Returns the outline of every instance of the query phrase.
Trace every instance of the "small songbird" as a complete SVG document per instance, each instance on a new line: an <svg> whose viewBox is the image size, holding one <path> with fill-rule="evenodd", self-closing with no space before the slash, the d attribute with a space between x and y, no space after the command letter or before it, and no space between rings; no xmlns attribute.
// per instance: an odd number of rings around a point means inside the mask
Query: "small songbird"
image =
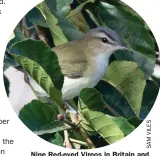
<svg viewBox="0 0 160 156"><path fill-rule="evenodd" d="M128 48L124 47L121 43L116 32L108 28L100 27L96 27L98 28L92 29L81 38L82 39L72 41L65 44L53 48L52 50L57 54L59 62L62 72L64 75L64 82L62 90L63 98L63 100L68 100L73 98L79 95L80 91L84 88L91 88L95 86L100 80L103 76L108 66L110 56L116 51L119 50L128 50Z"/></svg>

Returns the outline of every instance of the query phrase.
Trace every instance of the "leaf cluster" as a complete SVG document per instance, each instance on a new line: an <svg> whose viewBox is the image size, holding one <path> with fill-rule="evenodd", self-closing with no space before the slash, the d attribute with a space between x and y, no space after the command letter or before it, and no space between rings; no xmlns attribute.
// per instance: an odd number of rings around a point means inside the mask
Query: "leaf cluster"
<svg viewBox="0 0 160 156"><path fill-rule="evenodd" d="M14 35L7 45L4 61L4 71L11 66L22 71L32 77L37 83L47 94L47 101L38 95L33 86L29 84L37 97L23 107L19 113L19 117L26 126L37 135L51 143L61 146L70 147L78 149L83 149L100 147L111 144L122 139L133 131L144 119L148 114L154 104L159 88L159 84L154 80L149 79L152 75L154 69L155 59L155 49L156 41L148 26L138 14L119 0L53 0L45 0L30 11L18 24L14 31ZM64 106L61 89L63 85L64 77L59 64L56 54L51 51L52 47L57 46L82 37L88 30L100 26L108 27L116 31L122 43L131 49L131 52L122 51L116 53L111 57L109 66L104 76L95 88L84 88L78 97L68 102L69 107ZM9 96L9 82L6 76L4 76L4 81L7 93ZM70 108L71 107L78 113L74 114Z"/></svg>

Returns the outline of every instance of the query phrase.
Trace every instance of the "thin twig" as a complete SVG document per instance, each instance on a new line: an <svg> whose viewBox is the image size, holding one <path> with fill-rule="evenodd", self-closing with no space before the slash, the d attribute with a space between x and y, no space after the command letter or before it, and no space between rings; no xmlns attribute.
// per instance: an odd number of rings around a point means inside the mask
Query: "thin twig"
<svg viewBox="0 0 160 156"><path fill-rule="evenodd" d="M39 27L35 25L34 24L35 29L40 40L41 40L48 45L48 42L44 33L40 28L41 27Z"/></svg>
<svg viewBox="0 0 160 156"><path fill-rule="evenodd" d="M88 144L85 142L71 138L68 139L73 143L76 143L81 145L84 146L88 147Z"/></svg>
<svg viewBox="0 0 160 156"><path fill-rule="evenodd" d="M35 28L34 26L31 26L26 29L31 30Z"/></svg>
<svg viewBox="0 0 160 156"><path fill-rule="evenodd" d="M64 130L64 146L68 148L72 149L72 146L69 139L68 131L66 130Z"/></svg>
<svg viewBox="0 0 160 156"><path fill-rule="evenodd" d="M26 18L25 16L22 20L22 22L21 27L24 34L24 36L28 37L32 36L31 35L28 29L27 30Z"/></svg>
<svg viewBox="0 0 160 156"><path fill-rule="evenodd" d="M79 132L80 132L82 136L85 140L88 145L88 147L93 149L94 148L95 148L94 144L93 144L85 130L81 127L79 128ZM70 117L72 121L72 122L77 123L79 122L76 115L72 113L70 113Z"/></svg>

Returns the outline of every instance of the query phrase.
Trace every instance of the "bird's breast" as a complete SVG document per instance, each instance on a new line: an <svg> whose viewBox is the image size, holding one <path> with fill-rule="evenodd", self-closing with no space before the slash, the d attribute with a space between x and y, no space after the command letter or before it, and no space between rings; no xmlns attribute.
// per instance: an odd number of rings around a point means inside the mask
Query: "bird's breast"
<svg viewBox="0 0 160 156"><path fill-rule="evenodd" d="M66 100L74 98L74 97L79 95L80 91L84 88L93 88L100 80L103 76L105 72L108 65L108 60L104 59L106 58L102 56L97 56L99 57L94 58L93 62L94 64L92 66L92 70L89 69L89 66L88 68L88 72L87 70L83 77L75 79L71 79L67 77L65 77L63 87L62 89L63 99Z"/></svg>
<svg viewBox="0 0 160 156"><path fill-rule="evenodd" d="M107 68L109 62L109 58L107 58L103 55L98 55L100 56L96 56L93 60L93 64L94 68L92 69L94 69L92 75L93 73L94 77L99 79L99 76L101 78L104 74Z"/></svg>

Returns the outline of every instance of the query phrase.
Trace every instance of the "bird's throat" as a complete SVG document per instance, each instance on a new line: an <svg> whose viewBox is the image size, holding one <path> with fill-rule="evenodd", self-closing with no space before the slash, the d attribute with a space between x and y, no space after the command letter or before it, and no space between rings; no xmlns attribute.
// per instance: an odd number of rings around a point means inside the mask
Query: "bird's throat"
<svg viewBox="0 0 160 156"><path fill-rule="evenodd" d="M109 61L109 57L105 57L102 53L101 55L99 55L93 58L92 61L92 65L91 63L90 68L92 68L90 71L88 68L88 74L87 73L86 71L87 76L88 75L91 75L92 75L94 80L95 79L98 81L102 78L108 66Z"/></svg>

